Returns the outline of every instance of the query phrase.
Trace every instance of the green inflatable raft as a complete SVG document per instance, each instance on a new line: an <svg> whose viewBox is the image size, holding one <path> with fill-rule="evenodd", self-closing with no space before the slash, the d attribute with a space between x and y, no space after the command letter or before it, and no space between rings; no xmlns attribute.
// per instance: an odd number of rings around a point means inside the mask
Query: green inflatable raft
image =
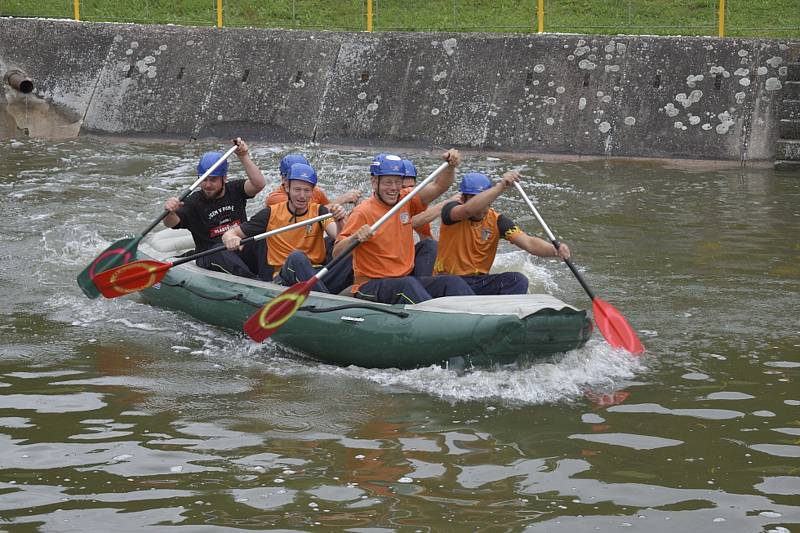
<svg viewBox="0 0 800 533"><path fill-rule="evenodd" d="M549 295L444 297L413 305L392 305L371 303L348 296L312 292L298 312L270 338L310 358L334 365L408 369L433 365L484 366L509 364L522 359L531 360L579 348L585 344L591 335L592 325L584 310L579 310ZM240 331L245 321L266 302L287 288L272 283L252 280L198 268L192 262L171 268L162 281L141 293L143 298L151 304L184 312L209 324ZM166 230L158 233L139 247L138 258L167 261L194 247L191 237L185 230Z"/></svg>

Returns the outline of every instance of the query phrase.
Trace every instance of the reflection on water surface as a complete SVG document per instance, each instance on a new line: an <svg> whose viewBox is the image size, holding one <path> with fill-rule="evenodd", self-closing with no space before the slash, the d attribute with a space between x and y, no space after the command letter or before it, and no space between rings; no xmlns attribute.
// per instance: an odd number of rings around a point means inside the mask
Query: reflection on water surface
<svg viewBox="0 0 800 533"><path fill-rule="evenodd" d="M275 344L254 345L238 333L216 329L185 316L147 306L135 297L87 301L74 282L75 274L112 241L141 231L158 213L163 199L190 183L197 156L212 145L109 144L93 138L54 144L11 140L0 145L0 261L0 495L0 515L9 526L42 530L138 530L179 524L218 531L247 529L430 530L593 531L626 528L655 531L792 531L800 527L800 410L797 305L799 288L800 179L764 169L682 169L651 162L548 163L465 154L465 169L494 173L517 167L528 177L528 188L551 227L573 250L575 260L598 295L617 306L637 329L649 353L640 361L610 349L597 334L585 348L541 363L461 373L436 367L408 371L337 368L310 362ZM590 304L566 267L503 248L496 267L524 271L535 288L582 307ZM372 152L305 146L329 193L365 186L366 168ZM253 153L272 184L276 182L278 157L296 147L256 146ZM519 199L507 193L496 205L531 233L539 230ZM423 172L437 163L430 154L411 154Z"/></svg>

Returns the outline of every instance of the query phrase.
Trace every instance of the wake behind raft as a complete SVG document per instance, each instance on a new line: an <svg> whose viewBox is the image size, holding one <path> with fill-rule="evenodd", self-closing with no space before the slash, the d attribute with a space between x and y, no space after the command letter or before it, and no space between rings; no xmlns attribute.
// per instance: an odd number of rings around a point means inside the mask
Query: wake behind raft
<svg viewBox="0 0 800 533"><path fill-rule="evenodd" d="M583 347L592 334L592 324L585 311L575 308L548 294L443 297L412 305L370 303L350 297L312 291L297 313L272 336L273 340L318 361L341 366L354 365L369 368L390 368L409 369L434 365L463 364L481 367L514 363L521 359L534 360ZM245 321L261 306L284 291L286 287L272 283L243 278L199 268L191 262L170 269L159 283L141 292L143 299L154 305L184 312L209 324L240 331ZM159 232L137 250L137 259L168 261L193 248L191 234L185 230Z"/></svg>

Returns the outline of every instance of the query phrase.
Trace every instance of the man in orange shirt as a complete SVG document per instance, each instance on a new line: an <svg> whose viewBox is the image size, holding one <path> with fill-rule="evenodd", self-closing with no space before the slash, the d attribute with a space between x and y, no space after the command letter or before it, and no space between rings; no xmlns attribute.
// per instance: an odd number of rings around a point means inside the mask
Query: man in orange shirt
<svg viewBox="0 0 800 533"><path fill-rule="evenodd" d="M425 211L416 215L412 219L412 225L419 239L415 246L415 264L413 275L417 277L422 276L431 276L437 252L437 241L433 236L430 223L440 217L442 207L452 199L446 199L428 207ZM403 160L404 168L403 190L410 190L415 186L417 177L417 169L411 160Z"/></svg>
<svg viewBox="0 0 800 533"><path fill-rule="evenodd" d="M448 202L442 209L439 245L433 275L453 274L461 277L478 295L527 294L528 280L523 274L516 272L489 274L496 255L498 245L501 237L531 254L541 257L569 258L570 251L567 245L562 243L557 251L551 243L538 238L527 235L512 220L490 208L493 201L521 178L517 172L511 171L505 173L497 184L493 185L486 175L475 172L466 174L460 184L461 200Z"/></svg>
<svg viewBox="0 0 800 533"><path fill-rule="evenodd" d="M442 158L449 163L448 167L390 218L373 234L370 226L396 205L407 192L402 191L404 172L402 158L391 154L380 154L375 157L370 167L373 195L355 208L351 213L334 246L333 255L337 256L352 243L352 238L362 243L353 250L353 269L355 278L352 290L356 297L386 303L417 303L436 297L474 294L467 284L458 276L417 277L411 276L414 266L414 248L412 224L412 217L424 211L428 202L438 197L449 188L453 181L455 168L460 162L459 151L450 149Z"/></svg>
<svg viewBox="0 0 800 533"><path fill-rule="evenodd" d="M316 171L309 165L297 163L292 165L287 177L287 200L262 209L247 222L230 230L223 235L222 240L229 250L238 250L242 239L329 213L333 214L334 221L327 220L271 236L267 238L266 260L259 273L261 279L284 285L289 285L309 279L322 267L326 260L325 233L334 239L344 223L345 210L339 204L331 204L327 207L313 201L313 190L317 182ZM324 281L318 281L315 291L338 293L352 283L352 275L343 261L329 272Z"/></svg>
<svg viewBox="0 0 800 533"><path fill-rule="evenodd" d="M268 206L283 202L287 200L287 176L292 165L298 163L310 165L306 157L300 154L289 154L281 159L279 166L279 170L281 179L281 183L267 196L266 205ZM361 191L352 189L331 201L321 187L314 186L312 201L320 205L326 206L330 204L337 204L356 203L361 195Z"/></svg>
<svg viewBox="0 0 800 533"><path fill-rule="evenodd" d="M413 272L413 276L431 276L436 253L436 242L431 232L430 221L438 217L438 214L431 216L427 216L434 206L430 206L425 212L415 215L412 219L412 226L419 239L415 246L415 266ZM416 185L417 171L415 166L411 160L403 159L404 174L404 178L402 183L403 191L409 191Z"/></svg>

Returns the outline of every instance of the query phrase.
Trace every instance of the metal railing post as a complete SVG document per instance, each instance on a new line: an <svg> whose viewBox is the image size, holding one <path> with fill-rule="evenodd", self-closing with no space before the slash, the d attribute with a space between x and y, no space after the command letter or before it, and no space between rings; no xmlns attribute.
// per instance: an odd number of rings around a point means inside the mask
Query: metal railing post
<svg viewBox="0 0 800 533"><path fill-rule="evenodd" d="M537 5L537 13L538 29L538 33L544 33L544 0L538 0Z"/></svg>
<svg viewBox="0 0 800 533"><path fill-rule="evenodd" d="M719 4L718 27L718 35L721 39L725 34L725 0L719 0Z"/></svg>
<svg viewBox="0 0 800 533"><path fill-rule="evenodd" d="M373 9L372 0L367 0L367 21L366 19L367 32L373 32Z"/></svg>
<svg viewBox="0 0 800 533"><path fill-rule="evenodd" d="M80 0L73 0L73 16L74 20L79 21L80 21Z"/></svg>
<svg viewBox="0 0 800 533"><path fill-rule="evenodd" d="M216 24L217 28L223 28L223 5L222 0L217 0L216 5Z"/></svg>

